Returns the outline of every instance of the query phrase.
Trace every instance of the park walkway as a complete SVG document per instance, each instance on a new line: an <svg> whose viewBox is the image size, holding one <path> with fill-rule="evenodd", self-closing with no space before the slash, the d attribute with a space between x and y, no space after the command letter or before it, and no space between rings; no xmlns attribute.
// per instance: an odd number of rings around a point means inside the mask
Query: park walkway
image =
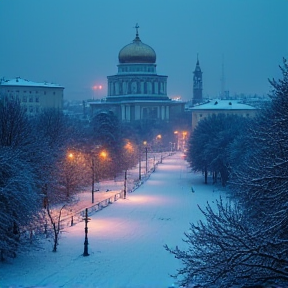
<svg viewBox="0 0 288 288"><path fill-rule="evenodd" d="M127 194L127 198L114 202L106 208L89 216L90 220L88 226L89 256L83 257L85 223L83 221L75 225L67 227L62 231L57 253L51 253L51 243L48 238L39 248L24 252L13 261L13 265L5 265L1 267L0 276L1 287L17 287L74 288L90 287L109 288L160 288L177 287L177 283L170 277L182 264L162 247L166 244L170 247L186 248L186 244L182 240L185 232L189 232L189 223L200 220L203 216L196 205L205 206L207 201L213 201L218 193L213 192L212 185L203 185L203 175L191 173L187 163L182 157L181 153L176 153L163 161L145 183L132 193ZM191 184L196 192L191 193Z"/></svg>

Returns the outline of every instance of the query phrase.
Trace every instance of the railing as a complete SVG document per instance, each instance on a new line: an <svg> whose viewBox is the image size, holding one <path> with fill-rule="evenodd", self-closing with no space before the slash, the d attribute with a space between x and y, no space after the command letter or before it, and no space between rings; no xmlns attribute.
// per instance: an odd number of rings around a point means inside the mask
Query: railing
<svg viewBox="0 0 288 288"><path fill-rule="evenodd" d="M124 191L120 189L120 191L107 198L100 201L94 204L89 205L89 207L84 208L77 211L66 212L65 216L61 217L60 224L60 231L67 227L72 226L84 220L86 208L88 209L88 215L90 216L106 207L120 199L124 198ZM163 153L160 160L158 156L157 162L154 157L148 159L149 163L147 173L141 175L141 180L138 179L139 177L136 172L131 184L127 186L127 193L131 193L141 186L145 181L149 179L150 176L155 170L159 163L160 164L162 160L171 155L171 153ZM25 228L22 232L25 236L23 237L30 239L31 243L34 235L39 233L40 231L46 231L43 233L47 233L47 229L48 223L43 220L43 229L40 227L36 228L36 230L29 228L26 230ZM132 168L131 172L134 170Z"/></svg>
<svg viewBox="0 0 288 288"><path fill-rule="evenodd" d="M112 196L94 204L88 207L87 206L88 212L88 216L90 216L108 206L124 196L124 192L122 189L120 192L116 193ZM61 219L60 224L61 222L61 229L63 229L66 227L72 226L82 221L85 216L85 212L86 208L85 208L78 211L70 214Z"/></svg>
<svg viewBox="0 0 288 288"><path fill-rule="evenodd" d="M124 192L122 189L120 192L116 193L112 196L94 204L88 207L87 206L88 212L88 216L90 216L106 207L115 202L119 199L124 197ZM84 208L79 211L69 214L61 219L61 228L63 229L66 227L68 227L78 223L82 221L85 215L85 212L86 208ZM128 189L127 193L131 193L133 192L142 185L145 181L149 179L150 175L154 172L157 166L161 163L161 159L156 161L155 161L154 165L149 165L149 169L146 175L146 173L141 175L141 180L133 180L133 187L130 189ZM171 155L171 153L169 153L161 156L162 160ZM150 158L150 162L154 161L154 158Z"/></svg>

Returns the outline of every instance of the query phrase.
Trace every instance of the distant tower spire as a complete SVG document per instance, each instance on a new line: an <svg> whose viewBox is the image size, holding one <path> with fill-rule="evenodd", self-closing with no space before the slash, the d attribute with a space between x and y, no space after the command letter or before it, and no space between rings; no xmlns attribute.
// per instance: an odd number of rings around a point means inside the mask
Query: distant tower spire
<svg viewBox="0 0 288 288"><path fill-rule="evenodd" d="M202 91L203 90L202 83L202 72L200 67L198 53L197 54L197 58L196 67L193 73L194 74L193 79L193 95L192 104L201 103L203 102Z"/></svg>
<svg viewBox="0 0 288 288"><path fill-rule="evenodd" d="M224 64L224 53L222 56L222 64L221 79L221 98L224 98L225 96L225 79Z"/></svg>

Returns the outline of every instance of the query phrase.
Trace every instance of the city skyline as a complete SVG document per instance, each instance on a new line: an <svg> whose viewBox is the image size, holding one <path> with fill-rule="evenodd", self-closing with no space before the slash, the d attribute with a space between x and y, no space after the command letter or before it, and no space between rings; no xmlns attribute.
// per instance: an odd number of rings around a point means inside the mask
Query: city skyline
<svg viewBox="0 0 288 288"><path fill-rule="evenodd" d="M135 24L139 24L139 35L142 42L152 47L156 53L157 74L168 75L168 97L180 96L185 101L192 99L193 85L193 72L195 68L198 54L201 68L203 72L203 97L216 98L223 87L221 80L224 63L225 90L229 90L230 95L243 93L263 95L269 93L270 89L268 78L278 78L281 72L279 68L283 57L287 58L288 38L286 31L288 24L288 1L280 0L273 2L268 0L236 1L220 0L216 2L210 0L198 1L194 0L172 1L117 1L113 0L101 1L86 1L84 5L78 1L38 1L34 0L24 1L17 0L13 1L4 0L0 2L0 22L2 41L0 60L0 76L9 79L19 77L37 82L47 81L57 83L65 87L64 98L83 100L90 98L104 98L107 94L107 77L117 73L118 53L126 45L132 42L135 37Z"/></svg>

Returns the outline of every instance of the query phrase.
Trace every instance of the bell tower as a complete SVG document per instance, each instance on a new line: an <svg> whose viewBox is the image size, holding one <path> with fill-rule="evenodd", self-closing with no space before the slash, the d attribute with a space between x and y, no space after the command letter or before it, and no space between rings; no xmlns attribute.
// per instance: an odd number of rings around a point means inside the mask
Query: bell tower
<svg viewBox="0 0 288 288"><path fill-rule="evenodd" d="M202 93L203 88L202 87L202 73L199 62L198 55L197 53L197 60L196 67L193 73L194 74L193 79L193 95L192 104L201 103L203 102Z"/></svg>

